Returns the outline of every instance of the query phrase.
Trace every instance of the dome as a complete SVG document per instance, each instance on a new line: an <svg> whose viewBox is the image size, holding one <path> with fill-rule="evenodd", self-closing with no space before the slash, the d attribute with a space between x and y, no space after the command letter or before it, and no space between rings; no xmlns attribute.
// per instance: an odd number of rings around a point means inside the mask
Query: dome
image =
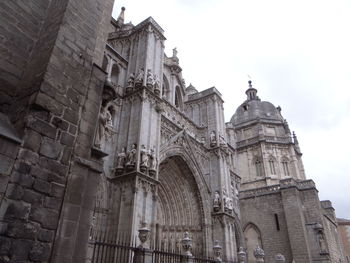
<svg viewBox="0 0 350 263"><path fill-rule="evenodd" d="M193 87L191 83L185 90L185 91L187 95L191 95L197 93L198 93L198 92L194 86Z"/></svg>
<svg viewBox="0 0 350 263"><path fill-rule="evenodd" d="M244 103L239 106L234 114L231 119L232 125L236 125L257 119L257 118L262 119L268 120L279 121L283 122L284 120L280 112L280 107L275 107L272 103L265 101L261 101L257 95L256 97L257 90L252 87L250 80L249 84L249 88L246 92L248 99Z"/></svg>

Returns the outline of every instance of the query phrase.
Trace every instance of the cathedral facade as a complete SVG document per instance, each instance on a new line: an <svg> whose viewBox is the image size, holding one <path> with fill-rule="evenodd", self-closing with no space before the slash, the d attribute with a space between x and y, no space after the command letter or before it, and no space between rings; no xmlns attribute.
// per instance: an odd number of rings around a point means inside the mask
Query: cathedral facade
<svg viewBox="0 0 350 263"><path fill-rule="evenodd" d="M154 251L171 251L182 254L185 240L192 242L185 252L190 256L210 257L214 254L217 260L228 262L345 262L333 207L329 201L320 201L315 183L305 177L300 147L297 138L281 114L281 108L259 98L256 89L250 80L246 91L247 99L239 106L229 122L225 123L222 95L215 87L200 91L191 85L185 85L176 48L170 57L164 53L165 32L151 16L137 25L124 22L124 8L116 20L110 17L111 0L100 0L84 5L77 0L52 1L35 6L23 6L23 19L37 19L38 32L32 34L33 42L29 53L21 65L14 51L8 49L9 58L2 58L1 91L4 95L1 104L1 151L0 262L128 262L118 260L118 253L103 252L96 257L102 243L110 246L123 242ZM17 39L31 31L33 26L19 30ZM7 3L10 17L16 4ZM25 47L19 46L17 52L25 52ZM3 35L12 36L10 30Z"/></svg>

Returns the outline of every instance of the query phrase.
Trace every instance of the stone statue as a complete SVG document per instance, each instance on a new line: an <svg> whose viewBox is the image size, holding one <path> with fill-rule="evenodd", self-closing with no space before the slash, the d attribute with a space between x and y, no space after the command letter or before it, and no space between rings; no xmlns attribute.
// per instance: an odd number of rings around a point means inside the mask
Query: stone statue
<svg viewBox="0 0 350 263"><path fill-rule="evenodd" d="M149 164L148 165L149 159L149 154L145 146L143 145L141 146L140 155L141 155L140 158L140 170L143 172L145 172Z"/></svg>
<svg viewBox="0 0 350 263"><path fill-rule="evenodd" d="M142 86L144 77L144 72L143 68L140 68L135 81L135 86Z"/></svg>
<svg viewBox="0 0 350 263"><path fill-rule="evenodd" d="M105 106L101 106L101 109L99 114L98 125L95 138L94 145L96 147L100 149L101 149L101 145L104 141L106 133L106 129L107 125L108 122L111 118L110 114Z"/></svg>
<svg viewBox="0 0 350 263"><path fill-rule="evenodd" d="M149 154L149 173L152 177L153 176L156 174L157 163L157 159L155 153L155 149L150 149Z"/></svg>
<svg viewBox="0 0 350 263"><path fill-rule="evenodd" d="M154 75L154 90L155 94L159 96L160 94L160 90L161 90L159 77L156 75Z"/></svg>
<svg viewBox="0 0 350 263"><path fill-rule="evenodd" d="M217 142L216 138L216 134L215 131L212 131L210 134L210 146L212 147L216 146Z"/></svg>
<svg viewBox="0 0 350 263"><path fill-rule="evenodd" d="M213 204L213 208L214 212L218 212L220 211L221 203L221 199L219 191L215 191L214 195Z"/></svg>
<svg viewBox="0 0 350 263"><path fill-rule="evenodd" d="M237 186L238 185L231 184L231 188L233 199L233 209L237 212L239 211L238 207L239 197L239 192Z"/></svg>
<svg viewBox="0 0 350 263"><path fill-rule="evenodd" d="M135 77L134 73L131 73L127 82L128 86L128 87L133 88L134 86Z"/></svg>
<svg viewBox="0 0 350 263"><path fill-rule="evenodd" d="M112 128L113 127L112 114L112 109L113 109L111 105L110 108L109 106L106 112L106 116L107 120L106 125Z"/></svg>
<svg viewBox="0 0 350 263"><path fill-rule="evenodd" d="M176 46L172 51L173 51L173 57L177 57L177 53L178 53Z"/></svg>
<svg viewBox="0 0 350 263"><path fill-rule="evenodd" d="M320 232L319 230L317 234L317 238L319 245L320 249L320 253L327 253L327 248L323 232L321 229Z"/></svg>
<svg viewBox="0 0 350 263"><path fill-rule="evenodd" d="M147 79L146 83L147 87L152 88L153 90L154 80L153 74L152 74L150 69L148 69L147 72Z"/></svg>
<svg viewBox="0 0 350 263"><path fill-rule="evenodd" d="M128 169L131 169L135 167L136 160L137 146L136 144L132 144L131 149L128 151L127 156L127 160L126 165Z"/></svg>
<svg viewBox="0 0 350 263"><path fill-rule="evenodd" d="M128 93L132 92L135 84L135 77L134 73L131 73L129 77L127 82L126 93Z"/></svg>
<svg viewBox="0 0 350 263"><path fill-rule="evenodd" d="M123 147L120 153L118 153L117 158L117 168L124 168L126 160L126 149Z"/></svg>
<svg viewBox="0 0 350 263"><path fill-rule="evenodd" d="M223 197L224 211L227 212L231 213L233 209L233 202L231 198L229 198L226 192L226 190L223 190Z"/></svg>

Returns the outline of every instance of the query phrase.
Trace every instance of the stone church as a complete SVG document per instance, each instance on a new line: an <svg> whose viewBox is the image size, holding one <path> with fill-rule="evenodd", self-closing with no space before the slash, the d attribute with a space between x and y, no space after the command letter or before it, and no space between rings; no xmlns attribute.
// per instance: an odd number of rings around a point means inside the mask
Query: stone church
<svg viewBox="0 0 350 263"><path fill-rule="evenodd" d="M281 262L296 263L319 262L345 262L334 210L330 201L320 201L315 183L305 176L300 148L297 138L282 115L281 108L259 98L257 88L249 80L246 92L247 98L237 108L229 123L225 123L222 95L214 86L199 92L194 86L185 84L176 48L170 57L164 53L165 37L162 27L151 17L136 25L124 22L124 7L117 20L111 18L112 0L81 1L76 0L41 0L37 1L7 1L1 4L0 47L0 195L0 262L137 262L137 249L152 256L143 256L144 262L177 262L181 261L154 260L158 254L176 255L185 253L188 262ZM121 256L120 249L131 248Z"/></svg>

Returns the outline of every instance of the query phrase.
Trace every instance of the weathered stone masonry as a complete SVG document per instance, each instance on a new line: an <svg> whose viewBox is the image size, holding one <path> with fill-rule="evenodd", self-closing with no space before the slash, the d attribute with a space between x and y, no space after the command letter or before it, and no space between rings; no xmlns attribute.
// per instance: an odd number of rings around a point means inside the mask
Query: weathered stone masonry
<svg viewBox="0 0 350 263"><path fill-rule="evenodd" d="M79 1L54 0L50 1L6 1L1 4L1 48L3 55L0 62L1 74L1 100L2 122L10 131L14 130L10 120L18 130L16 138L1 130L1 170L0 261L62 262L67 261L80 262L85 258L91 214L95 197L95 188L101 168L100 158L93 158L90 151L101 101L101 97L106 73L98 67L102 62L103 47L97 39L106 39L106 16L108 24L113 1ZM86 129L87 125L91 125L91 129Z"/></svg>
<svg viewBox="0 0 350 263"><path fill-rule="evenodd" d="M246 255L242 262L249 263L264 259L272 263L281 252L288 263L321 262L339 262L344 259L336 230L337 224L334 211L329 201L320 201L314 182L306 179L297 136L289 130L288 122L282 117L281 108L260 99L250 80L246 100L237 109L230 122L225 123L222 96L215 87L199 92L192 85L186 86L175 48L170 58L164 52L164 31L151 16L135 26L124 22L124 8L117 20L111 19L112 0L39 0L35 1L3 1L0 8L0 262L92 262L93 240L108 235L111 241L137 241L138 229L145 227L150 229L150 239L142 245L179 250L184 232L193 240L192 250L202 256L212 255L213 249L221 246L222 258L235 262Z"/></svg>

